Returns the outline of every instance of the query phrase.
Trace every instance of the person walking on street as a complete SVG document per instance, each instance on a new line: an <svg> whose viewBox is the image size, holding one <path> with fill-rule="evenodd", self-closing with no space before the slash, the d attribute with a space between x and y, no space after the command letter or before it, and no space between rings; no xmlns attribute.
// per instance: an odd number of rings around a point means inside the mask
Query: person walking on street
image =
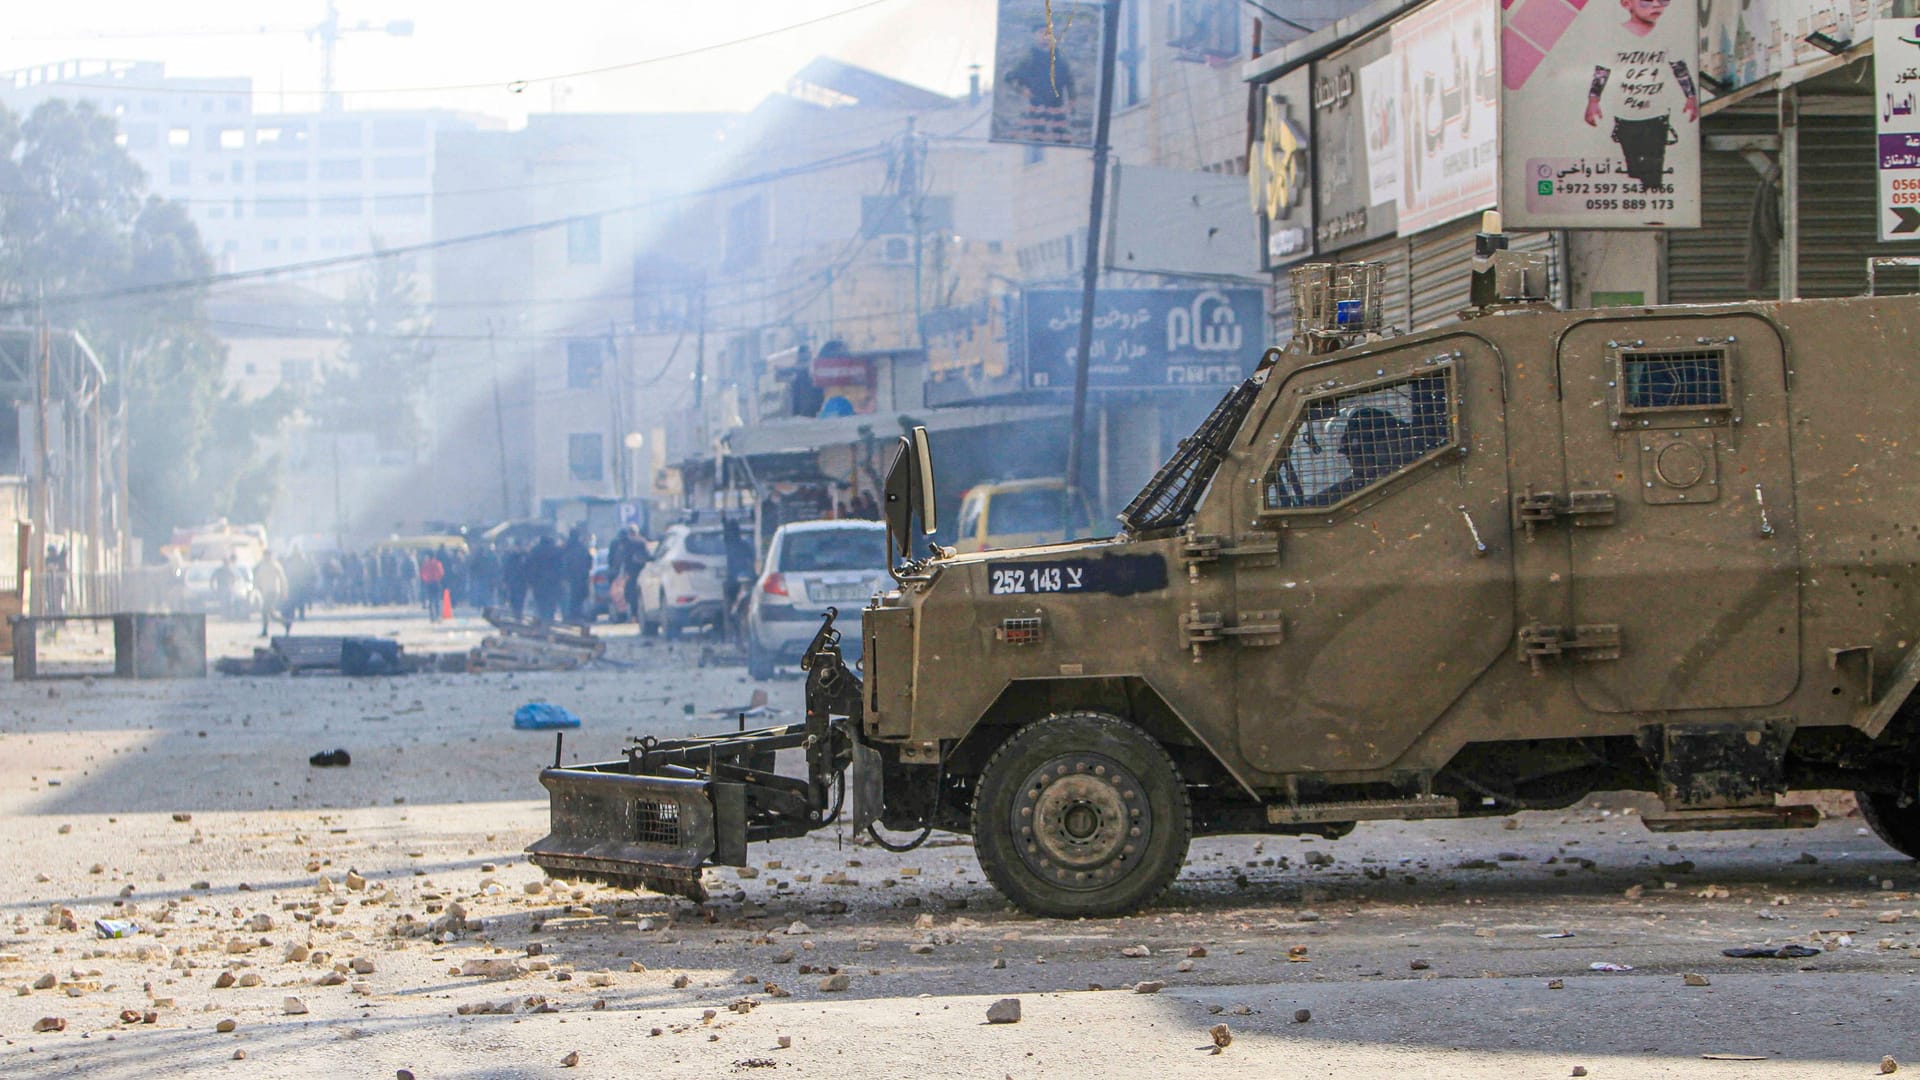
<svg viewBox="0 0 1920 1080"><path fill-rule="evenodd" d="M513 541L502 561L502 577L505 589L505 600L516 617L524 612L529 585L527 574L527 561L528 553L523 542Z"/></svg>
<svg viewBox="0 0 1920 1080"><path fill-rule="evenodd" d="M437 622L440 618L445 575L445 564L433 553L429 552L420 560L418 573L421 589L422 597L431 621Z"/></svg>
<svg viewBox="0 0 1920 1080"><path fill-rule="evenodd" d="M526 577L534 602L533 614L536 618L549 621L557 620L563 597L563 579L561 546L551 534L540 538L528 555L526 561Z"/></svg>
<svg viewBox="0 0 1920 1080"><path fill-rule="evenodd" d="M272 553L268 551L254 568L254 586L260 597L261 623L262 628L259 636L268 637L275 610L284 607L288 602L289 583L285 571ZM292 622L290 615L283 613L286 630L290 634Z"/></svg>
<svg viewBox="0 0 1920 1080"><path fill-rule="evenodd" d="M565 612L567 620L573 622L587 621L587 603L591 593L591 579L593 559L591 548L586 540L582 529L576 527L571 532L561 552L561 568L565 589Z"/></svg>

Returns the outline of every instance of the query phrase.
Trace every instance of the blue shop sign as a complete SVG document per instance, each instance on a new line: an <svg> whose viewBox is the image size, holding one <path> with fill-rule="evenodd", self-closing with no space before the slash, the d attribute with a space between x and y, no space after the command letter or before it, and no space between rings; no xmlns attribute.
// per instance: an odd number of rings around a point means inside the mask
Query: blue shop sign
<svg viewBox="0 0 1920 1080"><path fill-rule="evenodd" d="M1171 389L1235 385L1251 374L1266 346L1264 290L1257 288L1209 288L1201 289L1103 289L1098 293L1089 368L1089 387L1108 390ZM1024 332L1017 340L1025 349L1024 368L1028 389L1072 389L1082 300L1078 289L1033 289L1024 293L1023 312Z"/></svg>

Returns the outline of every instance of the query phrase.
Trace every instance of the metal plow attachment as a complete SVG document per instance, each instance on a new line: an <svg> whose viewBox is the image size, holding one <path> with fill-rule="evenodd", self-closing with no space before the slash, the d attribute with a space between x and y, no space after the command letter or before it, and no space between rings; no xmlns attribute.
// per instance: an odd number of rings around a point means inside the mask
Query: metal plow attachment
<svg viewBox="0 0 1920 1080"><path fill-rule="evenodd" d="M715 809L702 780L628 775L584 769L549 768L539 778L551 794L551 834L528 848L530 860L558 879L589 880L638 887L700 901L708 898L701 881L701 868L715 854Z"/></svg>
<svg viewBox="0 0 1920 1080"><path fill-rule="evenodd" d="M805 659L808 672L806 721L785 726L675 739L640 738L621 760L544 769L539 778L550 794L551 833L527 848L530 860L556 878L594 880L705 900L700 871L707 864L745 866L748 843L802 836L831 822L839 813L859 721L862 686L840 657L831 607ZM782 751L803 753L807 764L804 778L777 773L776 756Z"/></svg>

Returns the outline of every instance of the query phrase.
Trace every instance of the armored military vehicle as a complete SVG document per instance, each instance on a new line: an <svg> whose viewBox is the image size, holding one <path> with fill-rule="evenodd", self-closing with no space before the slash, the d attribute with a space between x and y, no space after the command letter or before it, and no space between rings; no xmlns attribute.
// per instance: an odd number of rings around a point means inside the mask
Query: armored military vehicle
<svg viewBox="0 0 1920 1080"><path fill-rule="evenodd" d="M703 864L744 864L749 843L816 830L842 813L893 847L936 829L971 835L988 878L1020 908L1052 916L1115 915L1148 905L1179 873L1192 836L1229 833L1345 834L1360 820L1446 818L1564 807L1597 790L1654 791L1664 809L1644 820L1653 830L1793 828L1815 824L1814 809L1779 801L1793 789L1852 789L1878 835L1909 856L1920 847L1920 443L1912 430L1920 299L1891 297L1566 312L1542 302L1545 266L1483 236L1473 307L1446 327L1394 337L1379 327L1379 267L1317 265L1295 273L1298 336L1223 400L1123 513L1116 537L967 555L909 551L915 530L932 533L932 463L924 431L902 441L886 489L895 585L862 610L863 672L843 664L832 610L806 655L805 721L779 728L674 741L642 739L619 761L545 769L553 832L528 850L551 874L634 882L696 895ZM781 749L804 752L805 777L775 772Z"/></svg>

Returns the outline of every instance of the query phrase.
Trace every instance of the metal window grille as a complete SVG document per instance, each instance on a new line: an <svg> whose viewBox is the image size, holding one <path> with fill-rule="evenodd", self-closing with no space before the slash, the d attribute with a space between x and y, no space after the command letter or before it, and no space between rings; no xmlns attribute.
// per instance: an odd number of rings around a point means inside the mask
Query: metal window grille
<svg viewBox="0 0 1920 1080"><path fill-rule="evenodd" d="M631 804L633 819L633 839L637 842L674 846L680 843L680 808L677 803L635 799Z"/></svg>
<svg viewBox="0 0 1920 1080"><path fill-rule="evenodd" d="M1728 365L1726 348L1715 347L1664 351L1623 351L1620 357L1620 378L1623 411L1635 412L1683 409L1724 408L1728 403L1727 383Z"/></svg>
<svg viewBox="0 0 1920 1080"><path fill-rule="evenodd" d="M1041 619L1037 617L1017 617L1003 619L1000 631L1001 640L1009 645L1021 646L1038 644L1041 640Z"/></svg>
<svg viewBox="0 0 1920 1080"><path fill-rule="evenodd" d="M1188 520L1250 409L1259 389L1251 378L1227 394L1190 437L1182 439L1169 459L1118 516L1128 530L1135 533L1180 527Z"/></svg>
<svg viewBox="0 0 1920 1080"><path fill-rule="evenodd" d="M1385 264L1360 262L1356 263L1310 263L1290 270L1290 284L1293 297L1296 334L1323 338L1378 333L1382 325Z"/></svg>
<svg viewBox="0 0 1920 1080"><path fill-rule="evenodd" d="M1330 508L1407 470L1456 442L1451 367L1405 379L1347 390L1310 400L1289 432L1263 484L1263 508L1275 511Z"/></svg>

